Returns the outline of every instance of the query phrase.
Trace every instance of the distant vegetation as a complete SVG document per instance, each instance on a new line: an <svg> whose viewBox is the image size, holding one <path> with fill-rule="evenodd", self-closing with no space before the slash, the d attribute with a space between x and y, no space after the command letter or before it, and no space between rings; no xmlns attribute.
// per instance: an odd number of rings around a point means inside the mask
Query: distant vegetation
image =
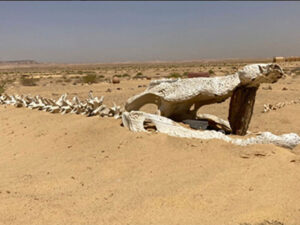
<svg viewBox="0 0 300 225"><path fill-rule="evenodd" d="M5 91L6 82L2 81L0 83L0 94L4 93Z"/></svg>
<svg viewBox="0 0 300 225"><path fill-rule="evenodd" d="M10 80L14 79L18 81L13 85L30 86L36 86L40 85L45 86L58 84L61 85L75 85L92 84L102 82L111 82L113 77L117 77L121 80L128 80L132 79L137 80L147 80L165 78L171 78L176 79L180 78L203 77L207 73L207 77L215 75L220 76L231 74L248 63L249 62L243 62L223 61L210 63L198 62L175 63L127 64L79 65L70 66L68 65L54 65L36 64L28 65L33 61L17 61L8 63L29 63L25 66L8 66L0 63L0 93L2 93L10 87ZM283 69L288 73L294 75L295 77L300 75L299 63L294 63L293 67L285 68ZM197 74L195 76L190 74Z"/></svg>
<svg viewBox="0 0 300 225"><path fill-rule="evenodd" d="M81 78L81 82L84 83L90 84L97 83L100 81L103 81L104 76L102 75L98 75L94 72L89 72L89 73Z"/></svg>
<svg viewBox="0 0 300 225"><path fill-rule="evenodd" d="M24 86L34 86L38 85L35 83L40 80L39 79L30 77L26 75L22 75L20 78L20 83Z"/></svg>
<svg viewBox="0 0 300 225"><path fill-rule="evenodd" d="M97 83L97 75L95 74L89 74L87 75L86 75L82 77L82 81L83 83L87 83L91 84L93 83Z"/></svg>
<svg viewBox="0 0 300 225"><path fill-rule="evenodd" d="M188 73L189 72L184 72L183 75L185 77L187 77Z"/></svg>
<svg viewBox="0 0 300 225"><path fill-rule="evenodd" d="M167 77L170 78L180 78L183 76L181 74L177 73L172 73Z"/></svg>
<svg viewBox="0 0 300 225"><path fill-rule="evenodd" d="M130 75L126 73L121 75L120 74L114 75L115 77L122 78L128 77L129 79Z"/></svg>
<svg viewBox="0 0 300 225"><path fill-rule="evenodd" d="M148 77L144 75L140 72L139 72L132 78L135 79L141 79L146 78Z"/></svg>

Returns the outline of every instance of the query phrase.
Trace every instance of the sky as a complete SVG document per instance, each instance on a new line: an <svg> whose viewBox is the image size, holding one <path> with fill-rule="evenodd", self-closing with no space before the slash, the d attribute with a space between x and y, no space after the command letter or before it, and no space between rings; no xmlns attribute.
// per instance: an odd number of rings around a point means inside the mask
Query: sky
<svg viewBox="0 0 300 225"><path fill-rule="evenodd" d="M277 56L300 56L300 2L261 2L257 1L253 2L203 2L197 1L133 2L84 2L10 2L0 2L0 61L30 59L42 62L75 63L115 62L172 61L235 58L261 58Z"/></svg>

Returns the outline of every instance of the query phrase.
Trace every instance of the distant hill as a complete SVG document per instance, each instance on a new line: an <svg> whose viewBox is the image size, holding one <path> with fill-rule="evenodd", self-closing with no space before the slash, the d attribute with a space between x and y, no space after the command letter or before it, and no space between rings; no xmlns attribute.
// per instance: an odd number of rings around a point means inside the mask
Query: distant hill
<svg viewBox="0 0 300 225"><path fill-rule="evenodd" d="M39 64L39 63L33 60L12 60L10 61L0 61L0 65L26 65Z"/></svg>

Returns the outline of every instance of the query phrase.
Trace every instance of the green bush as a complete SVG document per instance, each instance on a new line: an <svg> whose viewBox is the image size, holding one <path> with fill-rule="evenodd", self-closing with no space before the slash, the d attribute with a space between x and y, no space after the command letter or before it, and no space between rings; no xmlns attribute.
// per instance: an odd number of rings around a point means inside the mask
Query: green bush
<svg viewBox="0 0 300 225"><path fill-rule="evenodd" d="M82 82L85 83L97 83L97 75L95 74L87 74L89 75L84 75L86 76L82 77Z"/></svg>
<svg viewBox="0 0 300 225"><path fill-rule="evenodd" d="M186 76L190 73L188 72L184 72L183 75L184 77L188 77Z"/></svg>
<svg viewBox="0 0 300 225"><path fill-rule="evenodd" d="M20 79L20 83L24 86L34 86L38 85L35 83L40 79L29 77L26 75L22 75Z"/></svg>
<svg viewBox="0 0 300 225"><path fill-rule="evenodd" d="M180 78L183 76L181 74L177 73L172 73L167 77L170 78Z"/></svg>
<svg viewBox="0 0 300 225"><path fill-rule="evenodd" d="M5 92L5 87L6 83L3 81L1 81L0 86L0 94L1 94Z"/></svg>
<svg viewBox="0 0 300 225"><path fill-rule="evenodd" d="M126 73L121 75L119 74L113 75L116 77L121 78L130 77L130 75Z"/></svg>
<svg viewBox="0 0 300 225"><path fill-rule="evenodd" d="M209 72L211 74L215 74L213 70L210 69Z"/></svg>

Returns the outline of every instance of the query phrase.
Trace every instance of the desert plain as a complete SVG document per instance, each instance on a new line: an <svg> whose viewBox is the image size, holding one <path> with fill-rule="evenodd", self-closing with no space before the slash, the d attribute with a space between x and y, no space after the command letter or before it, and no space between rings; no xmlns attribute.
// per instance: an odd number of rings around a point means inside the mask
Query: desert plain
<svg viewBox="0 0 300 225"><path fill-rule="evenodd" d="M291 150L273 145L254 145L242 147L218 140L203 140L171 137L160 133L135 133L122 126L121 119L82 116L71 114L62 115L4 105L0 105L0 125L1 129L0 142L0 224L43 224L73 224L88 225L92 224L137 225L155 224L172 225L177 224L200 225L296 225L300 223L300 145ZM95 96L105 96L104 103L109 106L115 104L123 106L128 98L143 91L147 87L151 80L165 78L185 78L189 72L206 72L214 76L222 76L234 73L246 64L261 62L271 62L271 58L265 60L156 63L73 64L14 64L0 64L0 92L10 94L38 95L56 99L65 92L70 97L77 96L81 99L87 98L89 91ZM263 114L264 105L300 99L300 62L282 62L278 64L284 69L285 77L274 84L262 84L258 90L252 119L249 128L251 132L269 131L278 135L294 132L300 135L300 104L292 104ZM229 100L222 103L201 107L199 113L209 113L227 120L229 105ZM149 112L155 112L155 106L148 105L140 109ZM111 83L112 77L118 77L120 83Z"/></svg>

